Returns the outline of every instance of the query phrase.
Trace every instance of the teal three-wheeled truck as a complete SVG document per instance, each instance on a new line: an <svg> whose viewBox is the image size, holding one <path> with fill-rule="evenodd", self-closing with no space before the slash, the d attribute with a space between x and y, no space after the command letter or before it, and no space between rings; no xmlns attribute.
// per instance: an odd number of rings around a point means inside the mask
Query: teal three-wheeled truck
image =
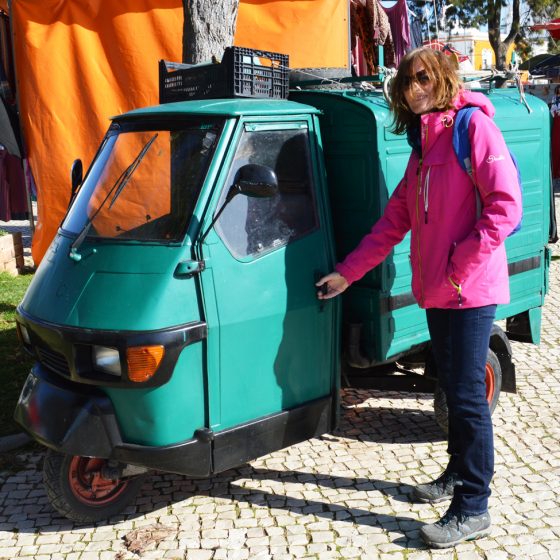
<svg viewBox="0 0 560 560"><path fill-rule="evenodd" d="M290 100L240 97L191 99L140 109L114 117L85 178L75 162L72 185L77 190L67 213L18 310L17 325L21 343L37 359L22 389L15 416L20 425L47 449L43 473L49 498L57 511L78 522L97 521L118 513L135 498L145 472L155 470L205 478L284 447L333 430L337 424L341 376L353 384L381 382L380 367L399 360L402 372L425 360L427 374L413 379L419 388L425 379L437 386L437 374L429 358L429 337L424 315L411 296L408 235L388 259L336 300L318 301L314 283L356 244L381 214L389 196L402 176L411 150L404 138L390 133L391 117L382 92L350 87L346 89L314 89L290 93ZM523 180L523 222L521 231L507 239L512 303L498 307L498 319L507 319L504 330L495 326L488 355L487 378L489 404L494 406L501 389L515 391L515 374L507 335L538 343L541 311L547 289L550 215L549 118L546 104L532 96L523 103L516 88L488 92L497 111L496 120L518 160Z"/></svg>

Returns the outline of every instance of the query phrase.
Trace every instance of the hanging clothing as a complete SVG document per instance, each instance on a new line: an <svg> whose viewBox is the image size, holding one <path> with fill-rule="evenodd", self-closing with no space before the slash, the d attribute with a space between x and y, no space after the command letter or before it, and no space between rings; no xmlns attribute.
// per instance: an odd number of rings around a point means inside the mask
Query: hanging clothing
<svg viewBox="0 0 560 560"><path fill-rule="evenodd" d="M422 32L422 28L420 18L416 13L408 8L409 17L410 37L410 41L409 50L421 47L423 45Z"/></svg>
<svg viewBox="0 0 560 560"><path fill-rule="evenodd" d="M4 221L28 219L29 215L27 203L24 174L21 159L9 153L3 147L0 151L0 220Z"/></svg>
<svg viewBox="0 0 560 560"><path fill-rule="evenodd" d="M394 61L393 48L393 43L389 21L381 6L377 0L351 0L351 22L352 50L356 49L356 36L360 41L361 47L366 63L367 75L377 74L377 67L379 64L377 47L384 46L384 58L383 65L387 66ZM354 68L358 75L365 75L358 73L356 66ZM356 59L358 59L358 53L356 53Z"/></svg>
<svg viewBox="0 0 560 560"><path fill-rule="evenodd" d="M11 35L8 16L4 13L0 13L0 57L1 85L0 90L2 98L9 104L15 103L15 74L13 64L13 57Z"/></svg>
<svg viewBox="0 0 560 560"><path fill-rule="evenodd" d="M352 66L353 76L364 76L368 75L367 64L363 51L361 39L357 36L353 36L353 45L351 53L352 59Z"/></svg>
<svg viewBox="0 0 560 560"><path fill-rule="evenodd" d="M382 6L382 8L388 17L391 29L394 47L394 61L396 67L402 58L408 51L410 47L410 31L408 17L408 10L406 0L397 0L396 4L389 8Z"/></svg>

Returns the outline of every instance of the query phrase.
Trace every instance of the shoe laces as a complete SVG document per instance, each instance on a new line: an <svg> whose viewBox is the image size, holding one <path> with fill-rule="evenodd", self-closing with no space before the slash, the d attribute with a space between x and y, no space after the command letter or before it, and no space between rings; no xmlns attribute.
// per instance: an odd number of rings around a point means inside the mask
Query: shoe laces
<svg viewBox="0 0 560 560"><path fill-rule="evenodd" d="M458 528L459 526L467 520L468 516L462 513L456 513L448 510L440 520L438 523L442 526L452 525Z"/></svg>
<svg viewBox="0 0 560 560"><path fill-rule="evenodd" d="M457 474L452 472L444 472L439 478L435 480L435 485L440 488L445 489L449 485L455 486L459 483L459 478Z"/></svg>

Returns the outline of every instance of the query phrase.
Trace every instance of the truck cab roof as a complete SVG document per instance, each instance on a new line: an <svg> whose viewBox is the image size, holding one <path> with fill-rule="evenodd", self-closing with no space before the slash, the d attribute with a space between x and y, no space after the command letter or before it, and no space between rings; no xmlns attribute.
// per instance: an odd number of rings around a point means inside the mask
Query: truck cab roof
<svg viewBox="0 0 560 560"><path fill-rule="evenodd" d="M274 115L281 115L316 114L320 112L317 108L304 104L286 100L235 98L233 99L220 99L198 100L169 103L132 110L124 114L112 117L112 120L136 119L140 117L156 117L178 115L199 115L230 117L237 117L245 115L257 115L261 116Z"/></svg>

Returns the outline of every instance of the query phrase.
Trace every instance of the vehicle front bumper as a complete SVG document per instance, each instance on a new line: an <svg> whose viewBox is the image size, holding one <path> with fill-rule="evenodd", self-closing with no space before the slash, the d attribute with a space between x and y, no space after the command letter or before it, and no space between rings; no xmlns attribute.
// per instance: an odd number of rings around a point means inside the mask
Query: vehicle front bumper
<svg viewBox="0 0 560 560"><path fill-rule="evenodd" d="M56 375L37 362L27 377L14 413L15 421L38 442L50 448L65 454L113 459L122 463L186 475L197 478L209 476L212 472L211 457L211 444L203 432L197 437L176 444L158 447L141 445L123 442L112 402L104 392L90 385L79 384Z"/></svg>

